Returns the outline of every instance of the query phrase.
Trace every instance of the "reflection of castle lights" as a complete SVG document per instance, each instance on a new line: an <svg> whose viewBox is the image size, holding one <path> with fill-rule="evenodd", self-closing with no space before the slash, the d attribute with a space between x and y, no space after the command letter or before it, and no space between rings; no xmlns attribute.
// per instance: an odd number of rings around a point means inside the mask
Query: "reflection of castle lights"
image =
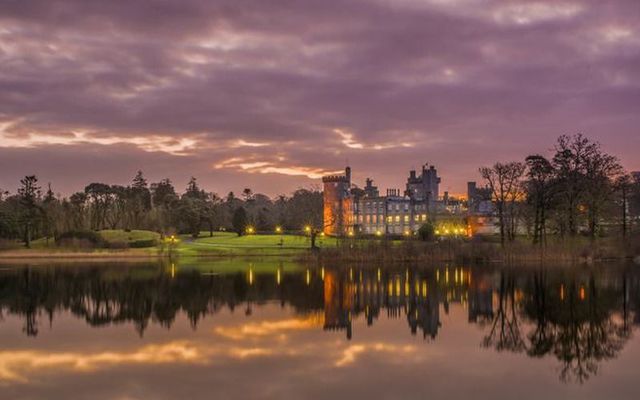
<svg viewBox="0 0 640 400"><path fill-rule="evenodd" d="M381 280L381 270L379 267L377 270L377 281L380 282Z"/></svg>
<svg viewBox="0 0 640 400"><path fill-rule="evenodd" d="M560 287L560 294L559 294L561 302L562 301L564 301L565 295L565 289L563 283Z"/></svg>
<svg viewBox="0 0 640 400"><path fill-rule="evenodd" d="M281 273L279 268L277 271L276 278L277 284L280 285L281 283Z"/></svg>
<svg viewBox="0 0 640 400"><path fill-rule="evenodd" d="M585 300L586 296L586 292L584 286L581 286L579 292L580 300Z"/></svg>
<svg viewBox="0 0 640 400"><path fill-rule="evenodd" d="M172 263L171 268L171 278L175 278L176 271L175 264Z"/></svg>
<svg viewBox="0 0 640 400"><path fill-rule="evenodd" d="M309 285L310 283L310 271L308 268L306 271L306 284Z"/></svg>
<svg viewBox="0 0 640 400"><path fill-rule="evenodd" d="M325 275L325 271L323 266L321 269L321 278L324 282Z"/></svg>
<svg viewBox="0 0 640 400"><path fill-rule="evenodd" d="M253 283L253 272L251 268L250 267L248 274L248 280L250 285L254 284Z"/></svg>

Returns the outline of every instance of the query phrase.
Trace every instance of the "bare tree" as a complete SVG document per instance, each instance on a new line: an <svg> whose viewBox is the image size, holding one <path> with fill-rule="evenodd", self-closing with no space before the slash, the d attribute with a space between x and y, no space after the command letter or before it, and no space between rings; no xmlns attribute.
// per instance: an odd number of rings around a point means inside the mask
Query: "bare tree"
<svg viewBox="0 0 640 400"><path fill-rule="evenodd" d="M512 224L515 217L514 213L515 209L514 205L520 191L521 185L521 179L525 170L525 164L518 162L510 162L508 163L497 163L490 167L481 167L479 171L481 175L487 182L492 192L492 196L498 213L501 243L504 247L507 230L507 223ZM508 230L513 231L513 226ZM510 235L510 239L513 239L513 235Z"/></svg>

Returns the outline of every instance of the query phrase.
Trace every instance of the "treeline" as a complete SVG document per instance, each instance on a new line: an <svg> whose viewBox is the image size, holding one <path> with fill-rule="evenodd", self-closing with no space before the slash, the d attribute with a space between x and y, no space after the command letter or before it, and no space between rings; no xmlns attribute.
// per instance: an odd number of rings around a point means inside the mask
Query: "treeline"
<svg viewBox="0 0 640 400"><path fill-rule="evenodd" d="M17 194L0 191L0 239L22 240L28 248L31 241L38 238L59 238L62 234L113 229L140 229L151 230L166 234L180 233L198 236L201 230L213 231L228 230L243 234L249 225L257 231L272 232L277 226L284 230L299 231L306 225L322 226L322 192L300 188L288 196L281 195L274 199L246 188L238 198L232 191L223 198L201 188L195 178L191 178L183 192L179 193L169 178L149 184L140 170L128 186L114 185L97 182L88 184L83 190L66 197L57 196L50 185L43 191L36 176L27 176L21 180Z"/></svg>
<svg viewBox="0 0 640 400"><path fill-rule="evenodd" d="M579 235L586 235L592 238L617 232L623 237L627 236L640 215L640 176L631 174L625 171L616 157L604 152L599 143L590 140L580 134L570 136L564 135L558 138L550 158L537 154L530 155L523 161L497 163L490 167L480 167L480 172L490 191L496 214L502 243L513 241L518 233L527 232L535 244L545 244L549 234L564 237L573 237Z"/></svg>

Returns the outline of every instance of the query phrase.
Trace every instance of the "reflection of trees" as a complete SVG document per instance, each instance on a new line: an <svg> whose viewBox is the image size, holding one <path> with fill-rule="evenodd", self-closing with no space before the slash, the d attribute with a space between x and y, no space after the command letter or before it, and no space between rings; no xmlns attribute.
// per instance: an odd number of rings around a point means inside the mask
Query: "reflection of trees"
<svg viewBox="0 0 640 400"><path fill-rule="evenodd" d="M585 285L575 277L560 281L550 281L547 271L538 271L527 279L523 289L521 306L518 306L515 278L508 273L501 273L497 294L497 311L489 332L483 341L483 345L516 352L524 350L531 357L540 357L552 355L562 362L560 378L565 381L574 380L582 382L597 373L599 362L615 358L628 338L630 333L627 322L627 307L626 294L622 296L619 290L598 288L593 272ZM524 340L520 333L520 326L532 327ZM622 293L626 293L626 277L624 280ZM617 311L623 314L620 319L615 317Z"/></svg>
<svg viewBox="0 0 640 400"><path fill-rule="evenodd" d="M512 276L506 277L503 272L500 276L500 282L498 290L498 301L497 308L491 328L488 335L483 340L483 346L488 347L495 347L497 351L507 350L517 352L522 351L525 345L521 335L519 323L517 315L516 292L515 282Z"/></svg>
<svg viewBox="0 0 640 400"><path fill-rule="evenodd" d="M302 273L255 274L251 280L244 272L216 275L187 270L174 275L165 273L155 265L137 265L133 267L26 268L0 274L0 316L14 314L24 319L23 331L30 336L37 336L42 317L49 317L50 324L57 312L67 311L93 326L132 323L141 336L151 323L170 328L179 313L185 314L194 328L205 317L226 308L232 311L239 305L243 312L268 301L276 301L283 305L287 304L300 314L324 309L325 328L347 330L347 336L351 337L352 321L363 314L369 326L385 311L389 318L405 319L412 334L421 331L423 338L435 339L441 327L440 306L446 312L449 303L468 304L468 322L485 324L487 333L481 344L499 351L523 352L531 357L553 356L561 362L560 376L562 380L584 381L597 372L600 363L616 357L629 337L632 325L640 323L640 275L630 270L621 276L609 274L600 276L584 271L498 271L487 269L442 271L406 269L376 271L327 268L325 274L313 273L313 279Z"/></svg>
<svg viewBox="0 0 640 400"><path fill-rule="evenodd" d="M322 309L322 285L308 286L298 277L286 277L279 287L272 275L257 275L252 285L247 282L243 273L224 275L203 275L196 271L180 273L173 277L155 268L137 266L131 270L118 271L108 268L83 267L76 269L65 268L35 269L26 268L18 273L6 273L0 276L0 315L6 312L24 316L24 332L31 337L37 335L39 317L45 313L51 321L56 311L67 310L77 317L84 318L89 325L96 326L132 322L141 336L151 321L169 329L179 312L184 312L194 328L205 315L213 314L225 306L232 310L239 304L249 301L260 304L268 300L280 298L290 304L299 312Z"/></svg>

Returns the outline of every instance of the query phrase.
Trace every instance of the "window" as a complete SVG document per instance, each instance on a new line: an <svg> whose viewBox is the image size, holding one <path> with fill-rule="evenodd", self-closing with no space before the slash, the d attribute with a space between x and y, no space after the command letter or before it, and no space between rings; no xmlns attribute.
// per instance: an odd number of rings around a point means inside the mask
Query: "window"
<svg viewBox="0 0 640 400"><path fill-rule="evenodd" d="M409 222L409 217L410 219L409 215L405 215L404 218L404 222L407 223Z"/></svg>
<svg viewBox="0 0 640 400"><path fill-rule="evenodd" d="M426 214L422 214L421 217L422 221L426 221L427 217L427 216Z"/></svg>
<svg viewBox="0 0 640 400"><path fill-rule="evenodd" d="M398 223L400 222L400 217L401 216L397 215L395 217L395 222Z"/></svg>
<svg viewBox="0 0 640 400"><path fill-rule="evenodd" d="M393 217L392 216L388 216L387 218L387 222L390 223L393 221Z"/></svg>
<svg viewBox="0 0 640 400"><path fill-rule="evenodd" d="M419 220L419 218L420 216L416 214L414 217L414 219L417 223Z"/></svg>

